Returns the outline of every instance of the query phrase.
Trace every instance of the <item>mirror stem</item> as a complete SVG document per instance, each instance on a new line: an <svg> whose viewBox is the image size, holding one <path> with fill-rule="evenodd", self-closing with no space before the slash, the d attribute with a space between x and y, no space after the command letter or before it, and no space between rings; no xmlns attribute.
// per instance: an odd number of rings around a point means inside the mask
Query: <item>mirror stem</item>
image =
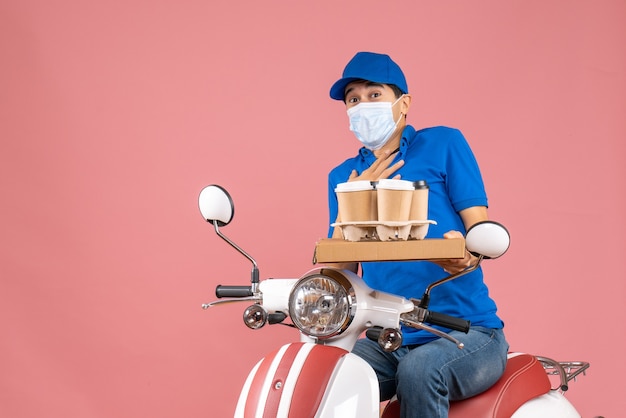
<svg viewBox="0 0 626 418"><path fill-rule="evenodd" d="M256 262L253 258L237 245L222 233L219 229L217 220L213 223L216 234L219 236L235 249L249 260L250 260L253 265L251 273L251 290L253 294L257 292L258 288L259 280L259 271L258 266Z"/></svg>
<svg viewBox="0 0 626 418"><path fill-rule="evenodd" d="M475 265L467 267L467 268L457 273L452 274L444 278L429 285L425 291L420 302L419 307L422 308L427 309L429 304L431 291L436 287L449 281L453 280L471 272L477 269L480 265L484 257L480 255Z"/></svg>

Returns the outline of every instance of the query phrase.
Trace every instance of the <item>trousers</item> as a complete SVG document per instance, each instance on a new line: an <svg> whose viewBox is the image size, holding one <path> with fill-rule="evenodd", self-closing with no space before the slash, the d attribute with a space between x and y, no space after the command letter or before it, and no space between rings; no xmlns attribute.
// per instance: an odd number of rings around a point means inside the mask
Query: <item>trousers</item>
<svg viewBox="0 0 626 418"><path fill-rule="evenodd" d="M399 400L402 418L444 418L448 416L449 402L468 398L483 392L497 382L504 372L509 346L501 329L492 329L473 325L467 334L453 330L449 334L464 344L464 348L460 349L453 343L441 338L421 345L401 347L393 353L384 352L377 343L368 339L359 339L352 352L366 360L375 371L379 382L381 401L388 400L396 394Z"/></svg>

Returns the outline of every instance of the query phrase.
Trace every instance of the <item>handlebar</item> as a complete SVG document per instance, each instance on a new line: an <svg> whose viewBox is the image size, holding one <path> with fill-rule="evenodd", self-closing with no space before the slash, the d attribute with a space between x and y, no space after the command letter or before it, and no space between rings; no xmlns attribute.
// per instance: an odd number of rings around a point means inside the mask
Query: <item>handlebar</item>
<svg viewBox="0 0 626 418"><path fill-rule="evenodd" d="M425 315L423 321L431 324L441 326L450 329L463 332L468 333L471 323L470 321L440 313L432 311L426 310Z"/></svg>
<svg viewBox="0 0 626 418"><path fill-rule="evenodd" d="M246 297L253 296L253 292L251 286L239 286L221 285L217 285L215 292L217 298L229 297L234 298L241 298Z"/></svg>
<svg viewBox="0 0 626 418"><path fill-rule="evenodd" d="M463 344L446 333L425 324L427 323L466 333L469 331L471 323L470 321L422 308L416 306L415 310L409 313L402 314L401 322L406 325L419 329L426 330L438 336L449 340L455 343L459 348L463 348ZM381 326L375 326L366 330L366 337L371 340L377 341L383 330Z"/></svg>

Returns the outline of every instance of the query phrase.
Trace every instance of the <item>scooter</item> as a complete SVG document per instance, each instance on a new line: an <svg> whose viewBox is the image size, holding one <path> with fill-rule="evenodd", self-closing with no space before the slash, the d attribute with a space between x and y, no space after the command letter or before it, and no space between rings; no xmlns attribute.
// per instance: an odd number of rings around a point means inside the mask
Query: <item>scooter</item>
<svg viewBox="0 0 626 418"><path fill-rule="evenodd" d="M232 198L225 189L217 185L209 185L199 195L199 208L204 219L213 225L215 233L252 263L250 285L217 285L216 290L217 301L201 305L205 310L227 303L246 301L250 304L243 313L244 325L254 330L273 324L282 324L296 328L300 335L299 341L284 345L260 360L249 374L244 384L234 413L234 417L283 417L392 418L400 416L398 400L380 404L377 378L372 368L361 358L350 352L361 335L377 341L384 350L392 352L402 345L401 325L428 331L463 349L463 343L432 325L467 332L470 325L468 321L429 310L430 292L435 288L475 270L486 259L496 259L508 250L510 239L508 231L498 223L490 221L478 223L468 230L465 239L466 249L479 258L478 262L459 273L452 274L431 284L420 299L409 299L370 289L358 275L350 271L327 267L316 267L297 279L260 279L258 265L252 257L222 233L220 229L230 223L235 212ZM572 380L587 370L589 363L580 361L560 362L544 357L521 353L510 353L504 374L497 383L485 392L469 399L451 403L449 414L450 418L469 417L514 418L581 417L564 395ZM559 384L552 388L556 376Z"/></svg>

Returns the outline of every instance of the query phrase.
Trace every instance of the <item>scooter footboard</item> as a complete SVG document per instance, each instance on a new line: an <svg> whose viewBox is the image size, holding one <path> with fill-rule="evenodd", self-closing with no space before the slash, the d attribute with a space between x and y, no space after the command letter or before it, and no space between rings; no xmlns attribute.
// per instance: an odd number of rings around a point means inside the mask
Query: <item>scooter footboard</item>
<svg viewBox="0 0 626 418"><path fill-rule="evenodd" d="M359 357L340 348L300 342L287 344L264 358L251 371L245 383L236 408L235 417L247 418L260 416L283 417L329 417L354 418L378 417L379 411L378 383L374 372L368 364Z"/></svg>

